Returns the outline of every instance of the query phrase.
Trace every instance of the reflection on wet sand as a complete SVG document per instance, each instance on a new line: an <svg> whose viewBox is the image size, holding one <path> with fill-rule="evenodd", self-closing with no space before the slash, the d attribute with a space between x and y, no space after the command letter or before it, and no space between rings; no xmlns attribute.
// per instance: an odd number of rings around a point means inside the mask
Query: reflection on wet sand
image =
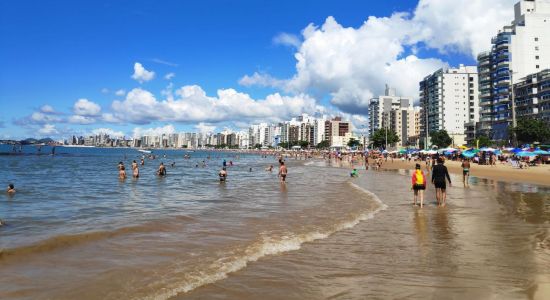
<svg viewBox="0 0 550 300"><path fill-rule="evenodd" d="M426 192L427 205L421 209L410 205L411 192L408 187L409 171L385 172L362 172L355 183L375 193L389 207L374 218L349 229L337 233L326 239L304 244L301 250L267 258L252 264L224 280L184 295L177 299L280 299L283 290L285 299L535 299L549 299L550 289L549 199L550 189L522 184L509 184L472 177L470 187L466 189L461 185L448 189L448 207L435 207L433 186L429 186Z"/></svg>

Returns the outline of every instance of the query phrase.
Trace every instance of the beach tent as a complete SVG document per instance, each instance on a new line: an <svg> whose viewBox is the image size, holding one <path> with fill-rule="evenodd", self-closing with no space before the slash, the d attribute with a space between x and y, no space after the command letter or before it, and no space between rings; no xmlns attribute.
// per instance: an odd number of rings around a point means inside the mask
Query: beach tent
<svg viewBox="0 0 550 300"><path fill-rule="evenodd" d="M516 153L517 156L522 157L530 157L538 155L533 152L523 151Z"/></svg>

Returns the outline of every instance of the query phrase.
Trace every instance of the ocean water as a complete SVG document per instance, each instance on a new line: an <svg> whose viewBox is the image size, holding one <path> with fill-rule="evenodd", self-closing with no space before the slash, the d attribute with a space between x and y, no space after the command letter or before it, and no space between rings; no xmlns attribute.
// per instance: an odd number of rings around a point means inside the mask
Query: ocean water
<svg viewBox="0 0 550 300"><path fill-rule="evenodd" d="M132 160L139 160L142 154L133 149L59 148L53 157L49 148L25 147L19 155L0 155L0 180L15 183L17 192L14 196L0 194L0 218L7 224L0 227L0 299L396 299L550 299L550 188L536 185L507 183L472 177L471 188L462 188L460 176L451 176L455 185L448 189L448 207L436 208L433 187L426 189L426 206L422 209L411 206L410 171L381 172L360 170L359 178L350 178L348 169L335 162L287 159L289 170L288 183L280 185L275 172L264 171L270 165L277 166L277 158L251 154L214 152L156 151L157 160L146 159L139 179L118 180L117 163L123 160L128 170ZM228 182L220 184L217 177L224 158L235 163L228 170ZM167 166L168 176L160 178L154 174L161 160ZM13 149L0 146L5 154Z"/></svg>
<svg viewBox="0 0 550 300"><path fill-rule="evenodd" d="M164 299L185 294L199 287L219 281L265 257L300 249L304 243L319 240L371 218L385 206L372 194L353 186L345 170L311 166L303 161L288 161L289 172L288 183L282 184L277 180L277 158L242 153L167 151L155 151L156 159L146 159L138 179L131 178L131 161L140 159L143 154L133 149L70 148L57 147L53 156L49 147L26 146L21 153L0 156L0 177L5 184L14 183L17 191L14 196L0 195L0 217L6 225L0 227L0 299ZM234 164L228 168L228 181L220 184L217 176L224 159ZM119 180L117 166L119 160L124 162L129 176L126 180ZM161 161L166 165L169 174L159 178L155 173ZM13 149L4 145L1 152L10 153ZM276 166L272 173L264 169L270 165Z"/></svg>

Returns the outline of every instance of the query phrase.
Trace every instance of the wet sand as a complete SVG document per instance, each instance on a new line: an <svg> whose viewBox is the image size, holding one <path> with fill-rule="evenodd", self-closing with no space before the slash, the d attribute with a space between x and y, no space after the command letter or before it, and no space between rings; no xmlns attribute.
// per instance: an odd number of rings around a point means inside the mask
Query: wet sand
<svg viewBox="0 0 550 300"><path fill-rule="evenodd" d="M471 177L477 177L488 178L501 181L510 182L515 182L532 183L542 185L550 186L550 165L541 165L524 169L514 168L508 164L502 164L499 162L496 166L480 165L472 163L472 166L470 170ZM389 160L382 165L382 169L389 170L410 169L414 169L416 162L413 161L409 162L395 159L393 162ZM445 164L448 168L449 172L455 174L462 175L461 162L453 161L446 161ZM421 162L422 167L425 171L425 162ZM462 182L462 178L455 183Z"/></svg>
<svg viewBox="0 0 550 300"><path fill-rule="evenodd" d="M360 177L353 180L355 184L376 194L388 207L373 218L360 223L355 227L338 232L325 239L303 244L301 249L263 258L225 279L178 296L174 299L550 299L550 189L527 184L514 184L486 179L472 178L471 188L456 186L448 189L448 207L436 208L434 191L429 187L426 193L427 205L422 209L411 205L412 195L408 185L410 174L406 171L366 172L361 170ZM458 176L452 175L454 181L460 180Z"/></svg>

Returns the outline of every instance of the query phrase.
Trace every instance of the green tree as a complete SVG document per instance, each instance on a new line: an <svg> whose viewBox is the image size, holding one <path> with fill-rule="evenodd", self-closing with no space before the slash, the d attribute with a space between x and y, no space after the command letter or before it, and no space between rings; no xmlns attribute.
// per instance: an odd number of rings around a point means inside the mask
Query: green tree
<svg viewBox="0 0 550 300"><path fill-rule="evenodd" d="M356 147L358 147L360 145L360 141L353 138L350 138L350 139L347 144L347 146L351 148Z"/></svg>
<svg viewBox="0 0 550 300"><path fill-rule="evenodd" d="M299 141L299 146L302 148L308 148L309 144L309 142L305 141Z"/></svg>
<svg viewBox="0 0 550 300"><path fill-rule="evenodd" d="M386 144L386 130L387 130L387 144L390 145L399 142L400 140L396 133L392 130L387 129L386 128L382 128L377 130L376 130L371 137L371 140L374 146L374 147L378 147L385 146Z"/></svg>
<svg viewBox="0 0 550 300"><path fill-rule="evenodd" d="M519 119L515 128L510 127L510 132L515 134L518 142L523 143L531 143L536 142L545 143L550 141L550 125L542 120L526 118Z"/></svg>
<svg viewBox="0 0 550 300"><path fill-rule="evenodd" d="M491 145L492 143L490 139L486 136L483 135L479 136L478 135L477 142L478 146L481 147L487 147ZM475 146L477 145L472 145Z"/></svg>
<svg viewBox="0 0 550 300"><path fill-rule="evenodd" d="M254 148L257 149L261 149L262 145L258 143L254 145Z"/></svg>
<svg viewBox="0 0 550 300"><path fill-rule="evenodd" d="M444 148L449 146L453 142L451 137L448 134L446 130L438 130L440 131L435 131L430 133L430 135L431 141L433 145L437 145L440 148Z"/></svg>
<svg viewBox="0 0 550 300"><path fill-rule="evenodd" d="M330 142L328 140L324 140L319 143L318 143L316 147L319 149L326 149L330 147Z"/></svg>
<svg viewBox="0 0 550 300"><path fill-rule="evenodd" d="M289 143L285 142L282 142L278 144L278 146L284 149L288 149L289 147Z"/></svg>

